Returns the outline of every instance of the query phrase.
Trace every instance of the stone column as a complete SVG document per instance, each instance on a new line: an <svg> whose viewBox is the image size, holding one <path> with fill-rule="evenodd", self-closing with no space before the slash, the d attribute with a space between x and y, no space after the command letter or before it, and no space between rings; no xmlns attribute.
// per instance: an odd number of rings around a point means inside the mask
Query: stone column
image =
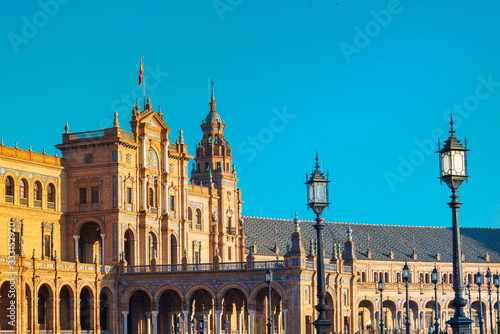
<svg viewBox="0 0 500 334"><path fill-rule="evenodd" d="M105 265L105 234L103 233L100 234L102 242L101 249L101 264L104 265Z"/></svg>
<svg viewBox="0 0 500 334"><path fill-rule="evenodd" d="M168 141L164 141L166 142L162 142L163 148L164 148L163 157L163 172L168 172Z"/></svg>
<svg viewBox="0 0 500 334"><path fill-rule="evenodd" d="M55 248L54 231L55 227L54 223L51 223L51 240L50 255L50 259L53 260L54 260L54 252Z"/></svg>
<svg viewBox="0 0 500 334"><path fill-rule="evenodd" d="M152 311L151 314L152 314L153 332L154 334L158 334L158 315L159 311Z"/></svg>
<svg viewBox="0 0 500 334"><path fill-rule="evenodd" d="M283 333L286 334L287 334L287 311L288 311L287 309L283 309L284 325L284 329Z"/></svg>
<svg viewBox="0 0 500 334"><path fill-rule="evenodd" d="M282 312L279 312L278 315L277 319L277 323L275 323L275 325L277 329L278 334L282 334L282 329L281 325L282 317Z"/></svg>
<svg viewBox="0 0 500 334"><path fill-rule="evenodd" d="M249 310L249 319L250 317L249 324L249 334L253 334L254 332L254 320L255 310Z"/></svg>
<svg viewBox="0 0 500 334"><path fill-rule="evenodd" d="M147 211L147 201L148 197L147 188L147 178L142 178L142 209Z"/></svg>
<svg viewBox="0 0 500 334"><path fill-rule="evenodd" d="M189 314L189 311L185 310L183 311L182 312L184 316L184 333L187 334L189 329L189 325L190 319L188 318Z"/></svg>
<svg viewBox="0 0 500 334"><path fill-rule="evenodd" d="M42 222L42 242L41 257L43 261L45 258L45 222Z"/></svg>
<svg viewBox="0 0 500 334"><path fill-rule="evenodd" d="M146 334L151 334L151 312L145 312L146 316Z"/></svg>
<svg viewBox="0 0 500 334"><path fill-rule="evenodd" d="M220 310L215 310L216 322L216 334L221 334L221 319L222 311Z"/></svg>
<svg viewBox="0 0 500 334"><path fill-rule="evenodd" d="M128 311L122 311L123 319L124 323L123 321L123 333L126 334L127 334L127 317L129 313Z"/></svg>
<svg viewBox="0 0 500 334"><path fill-rule="evenodd" d="M79 242L80 236L78 235L73 235L73 237L75 241L75 261L79 261L78 251L79 247ZM42 251L43 253L43 250Z"/></svg>
<svg viewBox="0 0 500 334"><path fill-rule="evenodd" d="M423 312L419 311L418 312L418 329L420 332L421 328L421 313Z"/></svg>
<svg viewBox="0 0 500 334"><path fill-rule="evenodd" d="M399 325L398 316L399 311L396 310L395 315L395 330L397 331L399 329Z"/></svg>
<svg viewBox="0 0 500 334"><path fill-rule="evenodd" d="M146 162L147 158L146 153L146 146L147 136L141 136L140 138L141 140L142 152L142 167L146 167Z"/></svg>

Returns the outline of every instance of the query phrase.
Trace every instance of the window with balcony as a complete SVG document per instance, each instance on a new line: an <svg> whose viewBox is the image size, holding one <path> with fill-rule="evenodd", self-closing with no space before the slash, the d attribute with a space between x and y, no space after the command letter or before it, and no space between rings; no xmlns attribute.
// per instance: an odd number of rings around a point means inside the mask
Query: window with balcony
<svg viewBox="0 0 500 334"><path fill-rule="evenodd" d="M11 203L15 202L14 201L14 180L11 178L13 177L8 176L5 181L5 201Z"/></svg>
<svg viewBox="0 0 500 334"><path fill-rule="evenodd" d="M97 187L91 187L91 203L98 203L99 201L99 188Z"/></svg>
<svg viewBox="0 0 500 334"><path fill-rule="evenodd" d="M33 188L34 194L33 192L34 206L37 207L41 207L42 193L42 187L40 182L38 181L36 181L33 186L34 190Z"/></svg>
<svg viewBox="0 0 500 334"><path fill-rule="evenodd" d="M20 204L23 205L27 205L28 203L28 184L26 180L25 179L21 179L19 184L20 190L19 197L20 195Z"/></svg>
<svg viewBox="0 0 500 334"><path fill-rule="evenodd" d="M56 190L54 185L51 183L49 183L47 187L47 207L51 209L55 209L56 194Z"/></svg>
<svg viewBox="0 0 500 334"><path fill-rule="evenodd" d="M200 209L196 209L196 221L195 228L199 230L201 230L201 222L202 220L201 211Z"/></svg>

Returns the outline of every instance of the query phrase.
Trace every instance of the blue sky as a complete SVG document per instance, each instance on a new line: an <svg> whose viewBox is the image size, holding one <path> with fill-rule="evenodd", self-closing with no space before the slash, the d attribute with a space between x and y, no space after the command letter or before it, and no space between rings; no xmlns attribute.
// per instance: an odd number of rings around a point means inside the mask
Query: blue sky
<svg viewBox="0 0 500 334"><path fill-rule="evenodd" d="M324 218L329 221L378 224L451 226L451 212L447 205L451 191L438 180L437 136L443 141L447 136L450 110L455 109L457 137L468 139L470 181L458 190L464 204L459 212L462 227L498 227L500 222L499 170L500 156L497 148L500 101L500 45L498 38L500 3L492 0L479 2L406 0L335 1L319 0L267 1L253 0L106 2L66 0L43 0L38 2L3 2L0 24L0 46L4 66L0 89L3 124L1 136L5 144L41 152L44 147L51 155L62 138L65 122L69 122L71 133L110 127L114 111L118 111L121 126L128 130L133 101L143 93L136 81L140 58L145 57L147 91L155 108L160 104L174 141L181 128L191 154L201 137L200 123L207 113L207 79L214 80L217 110L226 123L226 139L231 141L244 201L243 215L291 219L297 209L302 220L314 219L313 213L306 210L305 173L312 170L317 149L324 171L329 170L331 206Z"/></svg>

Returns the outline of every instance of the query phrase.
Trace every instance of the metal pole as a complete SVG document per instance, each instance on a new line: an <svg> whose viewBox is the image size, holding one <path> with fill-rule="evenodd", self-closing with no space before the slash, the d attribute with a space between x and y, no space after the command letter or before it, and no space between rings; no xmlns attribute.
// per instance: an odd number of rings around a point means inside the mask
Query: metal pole
<svg viewBox="0 0 500 334"><path fill-rule="evenodd" d="M489 300L490 318L490 333L492 334L494 333L493 318L492 304L491 295L491 277L490 280L488 283L488 288Z"/></svg>
<svg viewBox="0 0 500 334"><path fill-rule="evenodd" d="M383 294L381 289L380 292L380 334L383 334L384 329L383 312Z"/></svg>
<svg viewBox="0 0 500 334"><path fill-rule="evenodd" d="M434 287L435 293L435 329L435 334L439 334L439 321L438 323L439 315L438 309L437 294L437 282L435 282L435 289Z"/></svg>
<svg viewBox="0 0 500 334"><path fill-rule="evenodd" d="M466 287L468 287L469 297L469 318L472 319L471 306L472 302L471 301L471 292L470 288L471 288L470 284ZM472 323L471 321L469 328L469 330L470 334L472 334Z"/></svg>
<svg viewBox="0 0 500 334"><path fill-rule="evenodd" d="M479 285L479 311L478 315L479 319L480 334L484 334L483 326L482 313L482 307L481 290Z"/></svg>
<svg viewBox="0 0 500 334"><path fill-rule="evenodd" d="M268 286L269 293L268 300L268 306L269 310L268 315L268 321L267 326L268 330L268 334L272 334L271 314L271 284L269 281Z"/></svg>
<svg viewBox="0 0 500 334"><path fill-rule="evenodd" d="M325 302L326 295L325 288L325 281L324 258L323 254L322 231L324 228L323 218L318 213L316 219L316 223L314 226L317 232L317 272L318 290L317 295L318 299L318 303L315 307L318 312L319 312L318 319L313 323L317 330L316 334L329 334L329 329L332 323L326 318L326 313L329 309Z"/></svg>
<svg viewBox="0 0 500 334"><path fill-rule="evenodd" d="M467 334L471 320L466 317L463 309L467 302L462 296L462 292L464 288L463 284L461 250L460 232L459 228L458 211L462 203L458 201L457 188L453 186L452 191L451 202L447 203L452 210L452 234L453 242L452 246L453 254L453 289L455 293L455 296L451 303L455 310L454 316L447 322L452 328L453 334Z"/></svg>
<svg viewBox="0 0 500 334"><path fill-rule="evenodd" d="M410 334L410 329L409 312L409 294L408 287L409 289L408 281L406 281L406 320L405 324L406 328L406 334Z"/></svg>
<svg viewBox="0 0 500 334"><path fill-rule="evenodd" d="M500 309L499 307L500 305L499 290L497 287L497 334L500 334Z"/></svg>

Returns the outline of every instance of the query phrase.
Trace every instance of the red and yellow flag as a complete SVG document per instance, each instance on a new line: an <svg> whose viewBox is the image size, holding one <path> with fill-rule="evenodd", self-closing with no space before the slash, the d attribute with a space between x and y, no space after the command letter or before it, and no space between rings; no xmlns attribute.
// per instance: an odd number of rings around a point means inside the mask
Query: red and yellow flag
<svg viewBox="0 0 500 334"><path fill-rule="evenodd" d="M141 85L142 84L143 70L143 58L141 58L139 73L139 78L138 85Z"/></svg>

